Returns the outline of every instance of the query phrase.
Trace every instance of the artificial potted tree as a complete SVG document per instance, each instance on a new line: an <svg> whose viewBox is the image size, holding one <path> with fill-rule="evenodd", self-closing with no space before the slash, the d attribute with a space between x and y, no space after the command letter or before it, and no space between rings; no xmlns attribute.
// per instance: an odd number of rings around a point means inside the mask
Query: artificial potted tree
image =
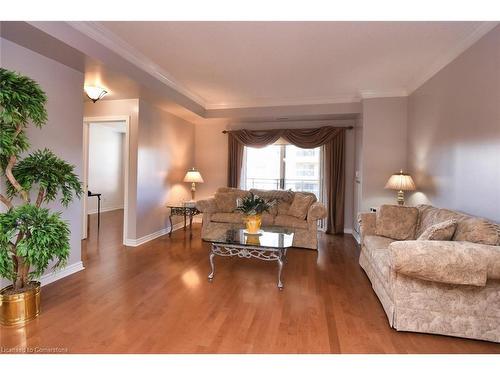
<svg viewBox="0 0 500 375"><path fill-rule="evenodd" d="M0 290L0 325L15 325L22 324L38 316L40 309L40 283L35 280L42 275L53 261L55 268L64 266L70 253L69 237L70 232L68 223L62 220L59 212L52 212L42 205L58 199L66 207L72 200L75 195L80 197L82 192L81 183L74 171L74 167L58 157L48 149L38 150L26 156L29 146L26 130L31 125L40 128L44 126L47 120L47 113L45 107L47 97L38 84L30 78L0 67L0 179L2 183L0 187L0 201L3 207L0 211L0 277L11 280L13 284Z"/></svg>

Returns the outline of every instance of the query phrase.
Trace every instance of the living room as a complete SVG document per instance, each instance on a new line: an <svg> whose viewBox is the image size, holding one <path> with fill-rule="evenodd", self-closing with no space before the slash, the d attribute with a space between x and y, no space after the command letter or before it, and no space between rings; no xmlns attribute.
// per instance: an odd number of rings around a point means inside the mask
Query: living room
<svg viewBox="0 0 500 375"><path fill-rule="evenodd" d="M500 354L500 160L497 149L500 138L500 25L492 16L409 18L403 13L392 18L368 16L362 21L287 16L273 20L232 16L161 21L139 17L98 17L110 21L67 21L76 17L63 14L59 21L29 19L14 15L0 20L2 153L0 228L0 334L2 353L173 354L478 354Z"/></svg>

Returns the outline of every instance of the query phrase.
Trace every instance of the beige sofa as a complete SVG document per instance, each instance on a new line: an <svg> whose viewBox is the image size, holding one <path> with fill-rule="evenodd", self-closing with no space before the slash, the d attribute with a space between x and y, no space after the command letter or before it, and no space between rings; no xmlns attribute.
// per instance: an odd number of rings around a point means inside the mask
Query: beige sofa
<svg viewBox="0 0 500 375"><path fill-rule="evenodd" d="M324 205L316 201L314 194L302 193L311 196L312 204L307 208L303 219L289 215L288 211L294 198L295 193L291 191L277 190L262 190L252 189L248 191L232 188L218 188L214 198L197 201L196 206L203 214L202 238L208 240L219 237L229 229L244 228L243 214L235 210L236 206L236 200L245 196L251 192L267 200L277 202L268 213L264 213L262 217L262 226L270 228L285 228L294 231L293 247L317 249L317 221L326 217L327 212Z"/></svg>
<svg viewBox="0 0 500 375"><path fill-rule="evenodd" d="M399 331L409 331L431 333L500 342L500 229L499 225L480 218L466 215L458 212L425 205L416 206L418 211L414 237L404 241L399 241L378 235L381 213L362 213L357 217L360 225L361 243L360 264L367 274L388 318L390 326ZM452 218L458 222L451 241L434 241L416 240L428 227ZM394 225L404 219L393 217Z"/></svg>

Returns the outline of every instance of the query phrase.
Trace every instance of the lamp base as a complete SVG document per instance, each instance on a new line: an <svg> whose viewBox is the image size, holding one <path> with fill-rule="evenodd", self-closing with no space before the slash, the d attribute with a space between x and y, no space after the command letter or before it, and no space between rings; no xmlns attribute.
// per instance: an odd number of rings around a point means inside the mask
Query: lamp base
<svg viewBox="0 0 500 375"><path fill-rule="evenodd" d="M404 191L400 190L397 195L397 199L398 205L404 205L405 203L404 195Z"/></svg>
<svg viewBox="0 0 500 375"><path fill-rule="evenodd" d="M191 188L191 200L194 201L195 201L195 195L196 189L195 182L193 182Z"/></svg>

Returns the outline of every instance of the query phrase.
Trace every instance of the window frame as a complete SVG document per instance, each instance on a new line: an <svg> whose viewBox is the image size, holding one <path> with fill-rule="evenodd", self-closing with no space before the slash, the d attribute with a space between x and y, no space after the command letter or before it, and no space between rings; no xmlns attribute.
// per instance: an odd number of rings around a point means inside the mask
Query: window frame
<svg viewBox="0 0 500 375"><path fill-rule="evenodd" d="M278 187L279 189L284 190L286 185L286 154L287 146L292 144L279 142L272 145L280 147L280 166L279 170L280 176L275 180L279 180ZM324 146L319 146L319 176L318 180L319 186L319 196L317 196L317 200L326 205L326 194L324 174ZM250 146L244 146L244 152L241 173L240 188L245 189L250 189L251 187L247 185L247 164L248 160L247 153ZM318 229L325 230L325 220L320 220L318 223ZM303 176L298 180L309 180ZM304 148L302 150L310 150ZM295 180L294 178L289 180Z"/></svg>

